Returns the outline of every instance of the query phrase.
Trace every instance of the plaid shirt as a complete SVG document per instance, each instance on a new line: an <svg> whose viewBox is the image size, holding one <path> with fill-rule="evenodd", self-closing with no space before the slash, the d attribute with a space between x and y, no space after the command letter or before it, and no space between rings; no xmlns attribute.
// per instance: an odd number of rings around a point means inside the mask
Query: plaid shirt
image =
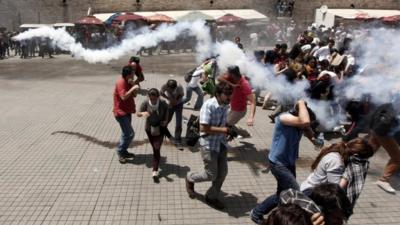
<svg viewBox="0 0 400 225"><path fill-rule="evenodd" d="M356 156L350 156L350 159L348 164L342 177L348 181L347 189L346 190L347 196L353 206L355 205L355 202L361 193L362 189L364 185L367 173L369 166L369 161L365 159L362 159Z"/></svg>
<svg viewBox="0 0 400 225"><path fill-rule="evenodd" d="M200 113L200 124L219 127L224 127L226 123L227 116L228 106L221 106L215 97L206 101L201 108ZM200 136L200 141L199 139L200 146L208 150L213 151L219 152L221 143L226 146L226 138L225 134L207 134L201 131Z"/></svg>
<svg viewBox="0 0 400 225"><path fill-rule="evenodd" d="M303 209L311 214L320 213L321 211L320 207L302 192L292 189L287 189L289 190L282 191L280 194L280 202L284 204L289 204L289 203L298 205L299 206Z"/></svg>

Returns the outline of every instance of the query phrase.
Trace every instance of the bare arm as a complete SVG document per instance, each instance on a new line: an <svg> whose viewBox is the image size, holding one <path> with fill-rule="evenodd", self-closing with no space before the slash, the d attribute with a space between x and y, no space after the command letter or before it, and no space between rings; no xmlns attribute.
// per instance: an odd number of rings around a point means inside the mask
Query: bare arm
<svg viewBox="0 0 400 225"><path fill-rule="evenodd" d="M255 113L256 109L256 105L255 94L251 93L253 94L248 95L247 97L247 101L251 102L250 103L251 110L250 113L247 123L248 126L253 126L254 122Z"/></svg>
<svg viewBox="0 0 400 225"><path fill-rule="evenodd" d="M306 127L305 129L304 127L304 136L306 136L310 141L311 142L315 145L316 143L316 138L314 137L314 133L312 129L310 127Z"/></svg>
<svg viewBox="0 0 400 225"><path fill-rule="evenodd" d="M284 125L297 127L302 128L304 128L309 127L310 123L310 120L308 112L304 101L303 100L299 100L297 104L299 109L298 116L295 116L289 113L286 113L280 116L280 120Z"/></svg>
<svg viewBox="0 0 400 225"><path fill-rule="evenodd" d="M203 132L207 133L208 134L227 134L228 132L228 131L227 127L220 127L212 126L205 124L200 124L200 131Z"/></svg>
<svg viewBox="0 0 400 225"><path fill-rule="evenodd" d="M136 83L134 84L138 84L143 81L144 81L144 76L142 72L138 72L140 73L136 73L137 77L137 78L134 82Z"/></svg>
<svg viewBox="0 0 400 225"><path fill-rule="evenodd" d="M229 84L230 86L235 87L238 85L236 84L235 84L229 81L228 80L226 76L227 75L221 75L217 77L217 80L220 82L225 82Z"/></svg>
<svg viewBox="0 0 400 225"><path fill-rule="evenodd" d="M130 98L133 94L136 94L137 90L139 90L140 87L137 85L135 85L131 87L125 94L120 96L123 101L125 101Z"/></svg>

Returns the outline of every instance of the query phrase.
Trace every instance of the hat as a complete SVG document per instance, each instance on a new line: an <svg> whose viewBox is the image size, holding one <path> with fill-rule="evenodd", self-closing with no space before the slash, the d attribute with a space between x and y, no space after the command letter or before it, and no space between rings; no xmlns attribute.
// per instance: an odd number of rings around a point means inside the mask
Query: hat
<svg viewBox="0 0 400 225"><path fill-rule="evenodd" d="M331 58L331 61L330 62L331 66L337 66L341 65L344 60L345 60L346 56L340 55L340 54L336 52L334 53L333 54Z"/></svg>
<svg viewBox="0 0 400 225"><path fill-rule="evenodd" d="M308 45L305 45L301 47L301 51L303 52L311 50L311 45L307 44Z"/></svg>

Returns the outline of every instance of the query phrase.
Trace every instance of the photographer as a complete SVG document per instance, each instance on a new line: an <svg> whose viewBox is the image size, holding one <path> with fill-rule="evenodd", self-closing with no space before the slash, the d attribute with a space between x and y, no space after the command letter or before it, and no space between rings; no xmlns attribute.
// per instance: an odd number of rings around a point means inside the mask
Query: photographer
<svg viewBox="0 0 400 225"><path fill-rule="evenodd" d="M203 105L200 111L200 150L204 165L204 171L200 172L193 172L188 174L186 180L186 189L190 198L194 198L196 194L194 190L194 183L208 181L212 181L212 185L207 192L205 199L208 204L217 209L223 209L224 205L218 200L218 196L221 190L222 185L228 172L227 161L227 136L231 136L234 137L236 135L232 129L226 126L226 120L231 96L233 91L231 86L224 82L221 82L216 85L216 96L206 101Z"/></svg>
<svg viewBox="0 0 400 225"><path fill-rule="evenodd" d="M299 191L299 186L296 180L296 170L295 165L299 152L299 144L303 133L308 138L315 144L318 142L315 140L311 126L316 120L315 114L308 108L303 100L299 100L296 105L295 108L287 113L283 113L276 117L274 133L272 139L271 149L268 158L271 172L277 181L277 192L264 200L264 201L251 211L250 217L254 222L258 223L263 219L263 215L267 214L278 205L278 197L281 191L291 188Z"/></svg>

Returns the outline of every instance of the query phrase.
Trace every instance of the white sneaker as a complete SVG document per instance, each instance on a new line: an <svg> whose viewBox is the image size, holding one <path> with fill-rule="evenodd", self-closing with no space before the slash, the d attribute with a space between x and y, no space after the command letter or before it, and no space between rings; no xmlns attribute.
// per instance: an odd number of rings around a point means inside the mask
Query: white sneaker
<svg viewBox="0 0 400 225"><path fill-rule="evenodd" d="M376 183L380 188L389 193L395 194L396 192L396 190L392 188L390 184L388 183L390 182L386 182L379 180Z"/></svg>
<svg viewBox="0 0 400 225"><path fill-rule="evenodd" d="M159 175L158 171L153 171L152 174L153 179L154 177L158 177Z"/></svg>

